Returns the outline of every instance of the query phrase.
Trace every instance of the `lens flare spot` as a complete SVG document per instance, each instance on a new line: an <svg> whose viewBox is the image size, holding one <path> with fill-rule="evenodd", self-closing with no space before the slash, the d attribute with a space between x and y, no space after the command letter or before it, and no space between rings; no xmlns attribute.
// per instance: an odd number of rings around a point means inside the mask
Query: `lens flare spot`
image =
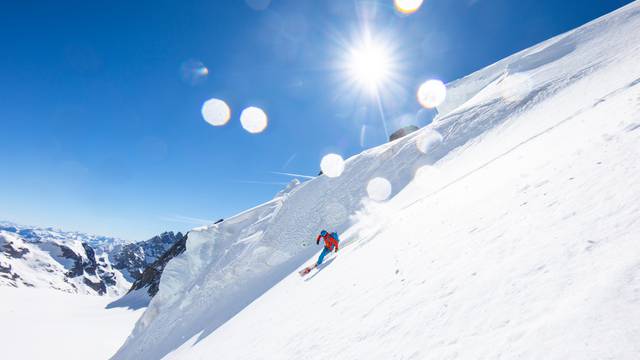
<svg viewBox="0 0 640 360"><path fill-rule="evenodd" d="M209 73L209 69L201 62L196 60L187 60L181 64L180 69L180 74L183 81L191 85L196 85L200 83L205 80Z"/></svg>
<svg viewBox="0 0 640 360"><path fill-rule="evenodd" d="M340 155L331 153L324 156L321 161L320 166L323 173L324 174L332 178L340 176L344 170L345 167L344 160Z"/></svg>
<svg viewBox="0 0 640 360"><path fill-rule="evenodd" d="M443 141L443 138L441 134L435 130L427 129L422 132L416 139L416 146L419 151L424 154L428 154L441 145Z"/></svg>
<svg viewBox="0 0 640 360"><path fill-rule="evenodd" d="M423 2L423 0L394 0L394 5L397 11L398 11L404 14L411 14L415 12L422 6Z"/></svg>
<svg viewBox="0 0 640 360"><path fill-rule="evenodd" d="M390 182L384 178L380 177L376 177L369 181L367 188L367 192L370 199L377 201L383 201L387 200L390 196L392 191L392 186Z"/></svg>
<svg viewBox="0 0 640 360"><path fill-rule="evenodd" d="M417 99L420 104L424 107L430 109L435 108L442 104L446 98L446 87L442 81L438 80L428 80L421 85L418 90L417 95Z"/></svg>
<svg viewBox="0 0 640 360"><path fill-rule="evenodd" d="M268 125L268 118L266 114L262 109L255 107L248 107L242 111L240 117L240 121L243 128L248 132L254 134L260 133L265 130Z"/></svg>
<svg viewBox="0 0 640 360"><path fill-rule="evenodd" d="M229 120L231 115L231 111L228 105L222 100L213 98L214 99L207 100L203 105L201 111L203 118L210 124L214 126L222 126L226 124Z"/></svg>

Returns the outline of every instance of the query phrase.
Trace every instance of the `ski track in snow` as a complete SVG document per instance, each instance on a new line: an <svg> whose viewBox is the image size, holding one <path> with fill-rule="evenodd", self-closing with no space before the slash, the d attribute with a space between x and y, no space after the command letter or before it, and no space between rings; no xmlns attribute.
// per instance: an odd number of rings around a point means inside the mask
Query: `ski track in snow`
<svg viewBox="0 0 640 360"><path fill-rule="evenodd" d="M289 188L273 200L218 224L194 230L189 235L186 252L174 259L165 269L158 293L114 359L320 359L486 359L507 358L530 359L640 359L640 185L640 81L640 1L622 9L521 52L451 84L448 98L433 125L399 140L366 151L347 160L344 173L338 178L321 177ZM315 234L323 227L338 230L343 240L340 252L328 265L301 281L295 270L316 258ZM393 188L391 201L380 203L366 200L367 181L378 176L387 179ZM425 156L419 152L415 143L432 128L443 134L443 143ZM415 170L427 166L427 178L414 178Z"/></svg>

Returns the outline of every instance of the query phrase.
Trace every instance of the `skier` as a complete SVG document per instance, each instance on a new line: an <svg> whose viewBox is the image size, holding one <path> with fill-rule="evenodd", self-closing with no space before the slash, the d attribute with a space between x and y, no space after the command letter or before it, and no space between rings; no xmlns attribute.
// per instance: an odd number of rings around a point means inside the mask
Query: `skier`
<svg viewBox="0 0 640 360"><path fill-rule="evenodd" d="M318 246L321 238L324 240L324 247L316 263L312 266L307 267L299 272L301 276L303 276L309 273L312 269L316 268L321 265L326 255L333 251L337 252L339 248L339 238L337 232L333 232L329 234L326 230L322 230L318 236L316 240Z"/></svg>

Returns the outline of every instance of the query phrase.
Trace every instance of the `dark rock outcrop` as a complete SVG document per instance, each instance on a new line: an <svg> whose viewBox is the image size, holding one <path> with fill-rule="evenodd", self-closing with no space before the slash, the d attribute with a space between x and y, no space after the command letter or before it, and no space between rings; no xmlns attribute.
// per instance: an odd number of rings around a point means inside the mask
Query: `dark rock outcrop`
<svg viewBox="0 0 640 360"><path fill-rule="evenodd" d="M140 279L145 269L157 260L179 240L184 236L180 233L169 232L165 232L161 234L145 241L135 243L127 244L111 252L110 256L115 268L121 271L129 281L134 282Z"/></svg>
<svg viewBox="0 0 640 360"><path fill-rule="evenodd" d="M4 273L9 274L11 273L11 269L12 269L11 265L7 264L0 263L0 273Z"/></svg>
<svg viewBox="0 0 640 360"><path fill-rule="evenodd" d="M82 248L85 253L77 253L69 247L64 245L58 244L62 253L62 257L73 261L73 265L67 273L68 278L73 278L82 276L83 283L101 295L107 294L107 286L115 286L117 283L115 274L110 264L103 257L100 263L96 260L95 251L88 243L82 243Z"/></svg>
<svg viewBox="0 0 640 360"><path fill-rule="evenodd" d="M117 278L115 273L108 260L106 255L102 255L104 256L99 257L97 261L97 274L104 282L108 286L113 286L117 285Z"/></svg>
<svg viewBox="0 0 640 360"><path fill-rule="evenodd" d="M59 244L57 244L60 249L62 254L61 256L66 259L73 261L73 266L68 270L67 275L69 277L77 277L83 275L84 271L84 263L83 259L81 255L77 253L67 246Z"/></svg>
<svg viewBox="0 0 640 360"><path fill-rule="evenodd" d="M95 256L95 252L91 246L86 243L82 243L82 245L85 251L87 258L87 260L84 265L84 271L87 273L92 275L96 275L97 268L97 264Z"/></svg>
<svg viewBox="0 0 640 360"><path fill-rule="evenodd" d="M12 242L6 242L2 248L2 252L9 257L20 258L29 253L29 249L25 247L22 247L18 246Z"/></svg>
<svg viewBox="0 0 640 360"><path fill-rule="evenodd" d="M178 233L182 236L161 256L158 259L145 269L139 279L134 282L129 292L146 288L149 295L152 297L158 292L159 288L160 279L166 265L172 259L185 251L186 247L186 242L188 234L182 235Z"/></svg>
<svg viewBox="0 0 640 360"><path fill-rule="evenodd" d="M105 283L103 281L95 282L94 282L89 279L85 277L83 280L83 283L91 288L95 291L100 295L102 295L106 294L107 290Z"/></svg>
<svg viewBox="0 0 640 360"><path fill-rule="evenodd" d="M409 125L399 129L390 135L389 140L390 142L396 140L416 131L420 129L417 126L413 125Z"/></svg>

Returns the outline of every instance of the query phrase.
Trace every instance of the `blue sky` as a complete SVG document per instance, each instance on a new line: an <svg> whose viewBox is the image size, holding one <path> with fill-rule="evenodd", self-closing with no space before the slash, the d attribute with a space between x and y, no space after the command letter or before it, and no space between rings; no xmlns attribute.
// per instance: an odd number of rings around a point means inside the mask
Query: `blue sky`
<svg viewBox="0 0 640 360"><path fill-rule="evenodd" d="M341 68L349 48L355 45L364 25L394 48L396 82L380 88L389 130L408 123L424 125L430 121L413 97L420 83L430 78L452 81L561 32L567 31L630 2L610 0L427 0L417 13L402 17L394 11L391 0L367 1L329 0L273 0L264 11L250 7L268 0L203 1L6 1L0 4L0 153L0 219L122 237L131 240L143 240L165 230L188 230L202 221L226 217L271 198L290 178L272 172L287 172L316 175L322 156L333 151L348 157L387 139L375 103L355 88ZM213 97L225 100L232 109L232 119L225 127L212 127L200 115L202 103ZM255 136L243 130L237 117L246 106L260 106L269 115L269 128ZM209 70L209 76L196 83L184 80L180 68L190 60L201 61Z"/></svg>

